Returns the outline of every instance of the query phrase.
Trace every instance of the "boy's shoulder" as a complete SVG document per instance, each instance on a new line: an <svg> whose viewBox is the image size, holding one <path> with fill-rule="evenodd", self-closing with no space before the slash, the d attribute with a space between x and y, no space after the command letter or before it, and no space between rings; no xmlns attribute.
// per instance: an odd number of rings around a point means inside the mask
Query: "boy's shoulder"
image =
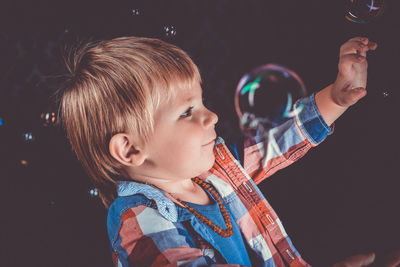
<svg viewBox="0 0 400 267"><path fill-rule="evenodd" d="M140 214L146 209L154 210L155 206L154 201L149 199L141 194L135 194L128 196L118 196L114 201L109 208L107 218L107 229L111 243L113 243L117 240L119 232L123 222L128 220L131 218L136 218Z"/></svg>
<svg viewBox="0 0 400 267"><path fill-rule="evenodd" d="M138 241L145 237L159 238L162 234L165 238L165 233L170 233L167 235L172 235L172 233L181 233L178 235L187 235L186 230L182 229L181 222L189 218L190 213L180 214L179 221L167 218L165 214L160 214L160 209L164 208L168 210L169 206L163 207L158 207L157 205L162 205L162 202L150 199L141 193L117 198L110 207L107 218L107 229L110 242L113 249L118 250L118 247L122 244L117 240L134 240ZM167 230L177 229L181 229L178 231L169 231Z"/></svg>
<svg viewBox="0 0 400 267"><path fill-rule="evenodd" d="M153 207L154 205L154 201L153 201L142 194L132 194L134 195L122 196L118 196L113 202L110 206L108 212L108 216L115 217L120 217L126 210L134 208L140 206Z"/></svg>

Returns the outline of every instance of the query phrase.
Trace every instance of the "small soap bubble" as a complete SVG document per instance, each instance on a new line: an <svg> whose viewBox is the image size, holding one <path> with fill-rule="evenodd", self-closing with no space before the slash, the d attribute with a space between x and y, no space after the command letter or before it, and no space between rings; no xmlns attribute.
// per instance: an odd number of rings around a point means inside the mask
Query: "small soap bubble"
<svg viewBox="0 0 400 267"><path fill-rule="evenodd" d="M35 138L32 132L26 132L22 134L22 140L27 143L30 143L34 141L35 139Z"/></svg>
<svg viewBox="0 0 400 267"><path fill-rule="evenodd" d="M3 126L3 119L4 118L0 117L0 127Z"/></svg>
<svg viewBox="0 0 400 267"><path fill-rule="evenodd" d="M140 15L140 10L138 9L132 9L132 15L136 16Z"/></svg>
<svg viewBox="0 0 400 267"><path fill-rule="evenodd" d="M49 202L49 206L52 208L54 208L56 203L55 202L54 200L50 200Z"/></svg>
<svg viewBox="0 0 400 267"><path fill-rule="evenodd" d="M345 18L350 21L356 23L364 23L371 22L375 20L383 14L384 8L384 0L346 0L345 11Z"/></svg>
<svg viewBox="0 0 400 267"><path fill-rule="evenodd" d="M267 64L256 68L242 77L237 86L235 96L235 108L240 121L240 125L243 132L251 131L255 131L259 134L264 134L263 132L285 122L289 119L297 115L302 110L303 106L300 102L295 105L298 100L306 96L306 89L302 80L295 72L282 66L274 64Z"/></svg>
<svg viewBox="0 0 400 267"><path fill-rule="evenodd" d="M43 123L43 126L47 127L50 126L54 126L56 123L56 116L55 112L43 112L41 115L41 119Z"/></svg>
<svg viewBox="0 0 400 267"><path fill-rule="evenodd" d="M171 37L175 36L177 32L175 26L171 25L167 25L165 26L164 27L164 33L166 37Z"/></svg>
<svg viewBox="0 0 400 267"><path fill-rule="evenodd" d="M387 91L385 91L382 93L384 98L385 98L389 96L389 92Z"/></svg>
<svg viewBox="0 0 400 267"><path fill-rule="evenodd" d="M30 163L29 162L25 160L20 160L21 165L26 166Z"/></svg>
<svg viewBox="0 0 400 267"><path fill-rule="evenodd" d="M72 41L73 42L75 37L73 32L74 32L72 27L66 25L61 28L60 28L58 36L58 41L63 43ZM49 53L53 54L53 53L56 48L51 41L47 44L52 47L50 47L46 49L46 54ZM57 52L56 50L55 52Z"/></svg>
<svg viewBox="0 0 400 267"><path fill-rule="evenodd" d="M92 197L97 197L98 196L98 192L97 188L93 188L89 190L89 195Z"/></svg>

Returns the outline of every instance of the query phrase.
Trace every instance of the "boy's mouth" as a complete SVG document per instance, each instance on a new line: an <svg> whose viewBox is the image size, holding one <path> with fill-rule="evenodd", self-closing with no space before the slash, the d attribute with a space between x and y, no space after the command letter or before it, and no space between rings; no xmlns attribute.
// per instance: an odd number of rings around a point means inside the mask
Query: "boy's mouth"
<svg viewBox="0 0 400 267"><path fill-rule="evenodd" d="M215 138L213 139L209 142L203 145L203 146L207 146L215 143Z"/></svg>

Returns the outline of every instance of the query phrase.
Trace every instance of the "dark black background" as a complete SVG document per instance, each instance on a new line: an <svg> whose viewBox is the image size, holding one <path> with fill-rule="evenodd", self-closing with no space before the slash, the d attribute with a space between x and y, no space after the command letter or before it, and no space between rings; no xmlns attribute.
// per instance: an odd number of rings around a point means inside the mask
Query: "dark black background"
<svg viewBox="0 0 400 267"><path fill-rule="evenodd" d="M161 1L17 1L0 3L0 116L5 124L0 127L1 227L0 266L111 266L106 229L106 212L99 200L88 195L91 184L72 151L62 129L43 126L39 114L55 109L54 93L65 71L61 58L61 48L82 39L106 39L128 35L135 35L160 38L183 48L198 65L202 76L207 106L219 115L217 132L229 142L240 136L233 104L234 90L241 76L258 65L269 63L281 64L297 72L306 84L309 93L316 92L334 81L337 71L339 47L349 38L362 35L379 43L378 50L369 54L368 95L344 114L336 123L335 133L295 164L279 172L261 184L261 188L279 215L296 247L307 261L315 266L327 266L352 254L375 251L380 254L400 247L398 239L400 235L398 154L399 76L399 48L400 4L396 0L386 1L386 9L382 18L375 23L355 24L344 19L344 1L270 1L235 1L231 0L199 1ZM168 38L162 30L165 25L173 25L178 33ZM20 138L24 132L32 132L36 140L28 144ZM20 164L21 158L30 162L26 167ZM132 15L132 9L139 9L140 15ZM383 98L384 90L390 94Z"/></svg>

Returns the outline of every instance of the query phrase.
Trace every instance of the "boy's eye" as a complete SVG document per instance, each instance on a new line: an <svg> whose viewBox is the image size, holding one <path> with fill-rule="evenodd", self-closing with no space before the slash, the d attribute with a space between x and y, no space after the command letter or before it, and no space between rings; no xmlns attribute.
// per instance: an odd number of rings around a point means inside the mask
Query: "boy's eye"
<svg viewBox="0 0 400 267"><path fill-rule="evenodd" d="M179 117L183 118L188 117L192 115L192 111L193 107L194 106L190 107Z"/></svg>

